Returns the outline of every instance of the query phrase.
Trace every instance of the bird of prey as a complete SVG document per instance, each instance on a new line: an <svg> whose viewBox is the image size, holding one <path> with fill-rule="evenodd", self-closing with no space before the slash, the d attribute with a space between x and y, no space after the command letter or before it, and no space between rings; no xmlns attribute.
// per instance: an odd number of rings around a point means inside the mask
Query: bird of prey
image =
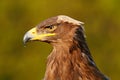
<svg viewBox="0 0 120 80"><path fill-rule="evenodd" d="M87 45L85 36L84 31L83 25L84 23L67 16L63 15L57 15L59 16L52 17L45 20L39 24L35 27L30 30L25 34L23 39L24 43L31 41L39 41L46 42L52 45L53 47L53 49L47 59L46 71L45 73L44 80L108 80L108 78L102 73L100 71L97 67L90 53L90 51Z"/></svg>

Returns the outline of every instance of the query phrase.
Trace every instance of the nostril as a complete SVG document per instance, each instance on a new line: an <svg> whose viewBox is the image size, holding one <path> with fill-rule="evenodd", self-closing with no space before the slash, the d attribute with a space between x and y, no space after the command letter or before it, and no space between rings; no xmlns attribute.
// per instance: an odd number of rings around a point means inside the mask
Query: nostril
<svg viewBox="0 0 120 80"><path fill-rule="evenodd" d="M32 34L35 34L35 32L32 32Z"/></svg>

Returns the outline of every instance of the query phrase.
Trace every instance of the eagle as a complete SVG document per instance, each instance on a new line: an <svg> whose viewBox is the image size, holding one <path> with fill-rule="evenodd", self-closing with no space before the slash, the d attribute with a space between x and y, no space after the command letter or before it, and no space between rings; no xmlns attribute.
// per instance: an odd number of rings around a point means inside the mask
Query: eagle
<svg viewBox="0 0 120 80"><path fill-rule="evenodd" d="M43 21L35 27L26 32L23 38L24 43L26 43L30 41L39 41L48 43L52 45L53 46L53 50L52 51L47 58L46 70L45 72L44 79L42 80L109 80L97 67L92 57L89 49L86 42L86 37L84 33L84 29L83 25L84 23L82 22L65 15L57 15L59 16L52 17L47 19Z"/></svg>

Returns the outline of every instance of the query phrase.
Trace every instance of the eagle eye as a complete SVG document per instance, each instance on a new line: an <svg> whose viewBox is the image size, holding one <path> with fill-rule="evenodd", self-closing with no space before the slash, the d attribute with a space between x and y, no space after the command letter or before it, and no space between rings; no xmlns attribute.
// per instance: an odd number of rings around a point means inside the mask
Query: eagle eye
<svg viewBox="0 0 120 80"><path fill-rule="evenodd" d="M58 26L51 25L44 27L49 31L54 31L57 27Z"/></svg>
<svg viewBox="0 0 120 80"><path fill-rule="evenodd" d="M54 26L52 25L48 25L50 26L45 26L45 28L52 28Z"/></svg>

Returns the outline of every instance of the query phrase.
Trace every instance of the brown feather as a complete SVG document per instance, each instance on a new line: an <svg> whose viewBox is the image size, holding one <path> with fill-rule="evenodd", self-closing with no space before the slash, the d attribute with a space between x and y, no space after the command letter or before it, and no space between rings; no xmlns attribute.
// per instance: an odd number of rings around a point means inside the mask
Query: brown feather
<svg viewBox="0 0 120 80"><path fill-rule="evenodd" d="M62 39L57 40L55 43L51 43L53 46L53 50L49 56L48 55L48 59L47 66L45 76L45 80L108 80L98 69L93 61L88 48L86 43L85 40L82 28L78 26L73 25L71 24L66 23L59 25L65 28L64 29L68 32L66 36L64 33L60 36L62 36ZM76 38L76 36L79 39L78 41ZM81 37L77 36L79 35L83 37ZM80 30L82 31L77 31ZM82 41L83 39L83 43Z"/></svg>

